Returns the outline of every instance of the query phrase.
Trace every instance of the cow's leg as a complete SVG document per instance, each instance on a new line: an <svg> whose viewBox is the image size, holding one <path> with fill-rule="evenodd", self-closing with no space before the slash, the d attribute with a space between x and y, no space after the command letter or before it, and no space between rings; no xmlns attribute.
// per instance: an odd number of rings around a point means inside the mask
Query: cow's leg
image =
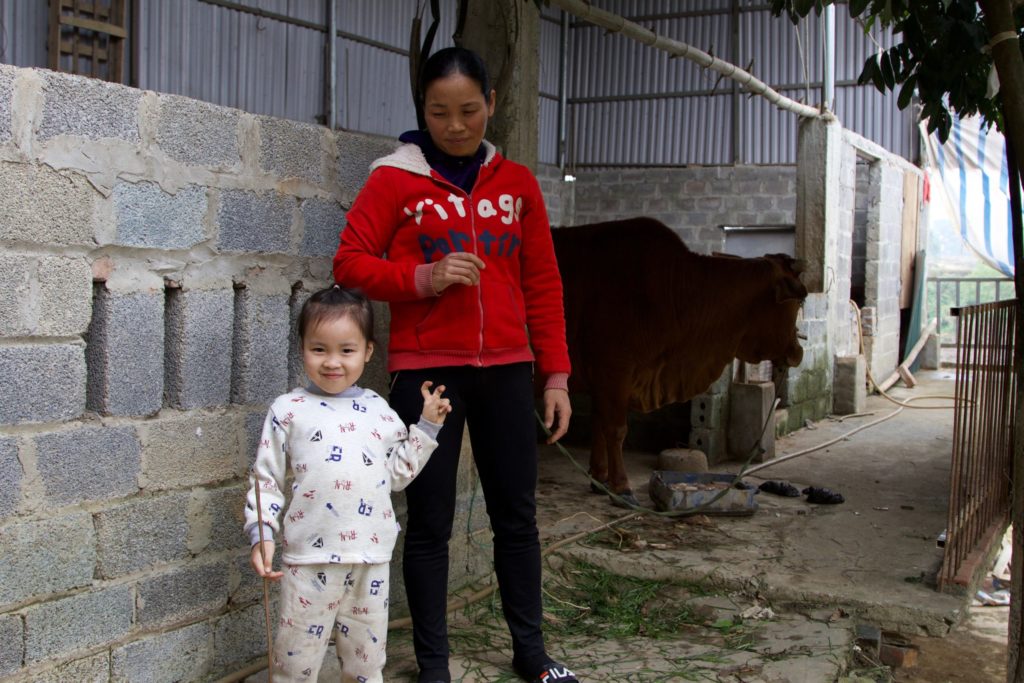
<svg viewBox="0 0 1024 683"><path fill-rule="evenodd" d="M589 476L596 482L608 486L608 454L604 432L600 426L600 422L596 422L592 427L592 434L589 467ZM596 484L591 482L591 490L597 493L604 493Z"/></svg>
<svg viewBox="0 0 1024 683"><path fill-rule="evenodd" d="M609 490L632 504L636 504L624 466L622 448L627 431L627 421L628 409L625 401L609 400L607 396L595 403L594 413L596 421L594 426L595 438L595 447L598 440L603 442L603 451L599 456L606 467L602 471L606 476ZM592 463L595 456L592 452Z"/></svg>

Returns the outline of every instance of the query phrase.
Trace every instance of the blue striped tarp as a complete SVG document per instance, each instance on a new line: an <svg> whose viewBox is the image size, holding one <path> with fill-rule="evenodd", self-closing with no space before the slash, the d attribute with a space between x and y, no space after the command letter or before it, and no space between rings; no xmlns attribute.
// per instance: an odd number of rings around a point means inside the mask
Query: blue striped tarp
<svg viewBox="0 0 1024 683"><path fill-rule="evenodd" d="M1005 139L995 127L988 128L978 116L964 119L955 119L950 135L943 145L935 134L929 135L923 130L929 164L938 172L929 174L933 181L940 180L932 191L944 193L948 199L961 236L965 243L987 263L1009 277L1014 274L1011 217L1008 189L1008 169L1005 151Z"/></svg>

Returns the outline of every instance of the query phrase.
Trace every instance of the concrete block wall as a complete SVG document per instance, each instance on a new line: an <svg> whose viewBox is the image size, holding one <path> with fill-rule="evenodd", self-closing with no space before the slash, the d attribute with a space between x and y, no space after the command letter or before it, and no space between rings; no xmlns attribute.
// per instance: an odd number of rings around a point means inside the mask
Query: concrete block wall
<svg viewBox="0 0 1024 683"><path fill-rule="evenodd" d="M293 321L306 295L331 281L331 260L346 213L374 159L394 149L395 140L348 134L68 75L0 65L0 293L0 548L0 681L215 680L258 660L265 651L260 585L247 565L248 545L240 530L246 475L269 399L302 381ZM459 487L462 522L452 546L452 585L462 585L490 571L471 534L488 523L467 461ZM386 394L386 308L377 305L379 351L365 376L367 385ZM394 614L403 614L402 588L395 587Z"/></svg>
<svg viewBox="0 0 1024 683"><path fill-rule="evenodd" d="M540 165L536 172L536 176L544 197L550 225L555 227L568 225L572 225L575 218L574 211L574 181L566 181L564 173L559 170L557 166L549 165Z"/></svg>
<svg viewBox="0 0 1024 683"><path fill-rule="evenodd" d="M865 352L871 372L880 382L899 365L900 310L899 306L904 170L892 164L877 161L872 165L869 174L872 190L868 210L865 279L865 304L874 308L874 333L865 339Z"/></svg>
<svg viewBox="0 0 1024 683"><path fill-rule="evenodd" d="M574 183L574 225L641 216L656 218L675 230L692 250L702 253L725 250L725 234L722 225L787 224L794 222L796 169L792 166L710 166L675 169L625 169L579 172Z"/></svg>

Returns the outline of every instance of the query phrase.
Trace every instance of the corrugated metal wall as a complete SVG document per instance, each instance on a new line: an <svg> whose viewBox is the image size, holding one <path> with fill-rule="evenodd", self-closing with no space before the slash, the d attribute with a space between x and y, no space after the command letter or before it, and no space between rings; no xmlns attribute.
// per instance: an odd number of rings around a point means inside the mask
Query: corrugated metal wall
<svg viewBox="0 0 1024 683"><path fill-rule="evenodd" d="M46 41L48 22L48 3L40 0L0 0L0 62L22 67L45 67L47 63L47 50Z"/></svg>
<svg viewBox="0 0 1024 683"><path fill-rule="evenodd" d="M568 167L573 168L630 166L795 163L797 116L780 111L763 99L742 93L731 82L684 59L675 58L601 29L575 20L570 23L567 77ZM325 121L327 0L149 0L138 3L135 70L138 87L192 97L257 113L309 122ZM663 35L687 43L746 68L785 95L817 104L823 67L821 25L814 15L796 27L753 0L593 0L594 5L623 15ZM340 128L393 136L416 125L408 87L407 54L411 22L422 0L338 0L336 120ZM894 97L854 83L867 56L878 48L840 5L836 12L836 114L846 127L910 159L917 158L917 135L912 113L897 110ZM47 4L44 0L0 0L0 61L23 66L46 66ZM539 129L539 158L544 164L558 161L560 11L546 6L541 23ZM451 44L456 1L444 0L434 49ZM890 45L889 35L875 31L880 45Z"/></svg>
<svg viewBox="0 0 1024 683"><path fill-rule="evenodd" d="M599 28L574 21L572 32L572 61L569 100L575 124L569 164L579 168L630 165L756 164L795 164L798 116L780 111L764 99L739 92L731 82L684 59L674 58ZM686 43L741 66L787 97L814 105L820 103L823 74L822 23L815 14L795 27L788 19L773 17L765 4L747 0L591 0L595 6L623 16L663 36ZM836 99L834 110L841 122L848 128L911 160L918 156L913 112L897 110L895 96L878 93L873 87L855 85L866 56L876 50L875 43L891 45L890 33L877 30L870 37L850 18L845 3L836 8Z"/></svg>

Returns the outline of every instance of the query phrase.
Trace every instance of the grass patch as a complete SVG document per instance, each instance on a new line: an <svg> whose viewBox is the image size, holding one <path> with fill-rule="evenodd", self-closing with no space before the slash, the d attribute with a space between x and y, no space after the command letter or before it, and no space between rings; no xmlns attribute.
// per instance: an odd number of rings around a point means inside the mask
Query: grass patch
<svg viewBox="0 0 1024 683"><path fill-rule="evenodd" d="M639 637L654 639L678 638L680 632L698 629L711 629L727 640L739 637L744 627L729 620L716 619L708 610L692 606L685 598L706 595L699 587L646 579L616 575L598 566L580 562L570 562L563 566L560 580L552 578L544 586L545 630L556 637L599 636L605 638L620 638Z"/></svg>

